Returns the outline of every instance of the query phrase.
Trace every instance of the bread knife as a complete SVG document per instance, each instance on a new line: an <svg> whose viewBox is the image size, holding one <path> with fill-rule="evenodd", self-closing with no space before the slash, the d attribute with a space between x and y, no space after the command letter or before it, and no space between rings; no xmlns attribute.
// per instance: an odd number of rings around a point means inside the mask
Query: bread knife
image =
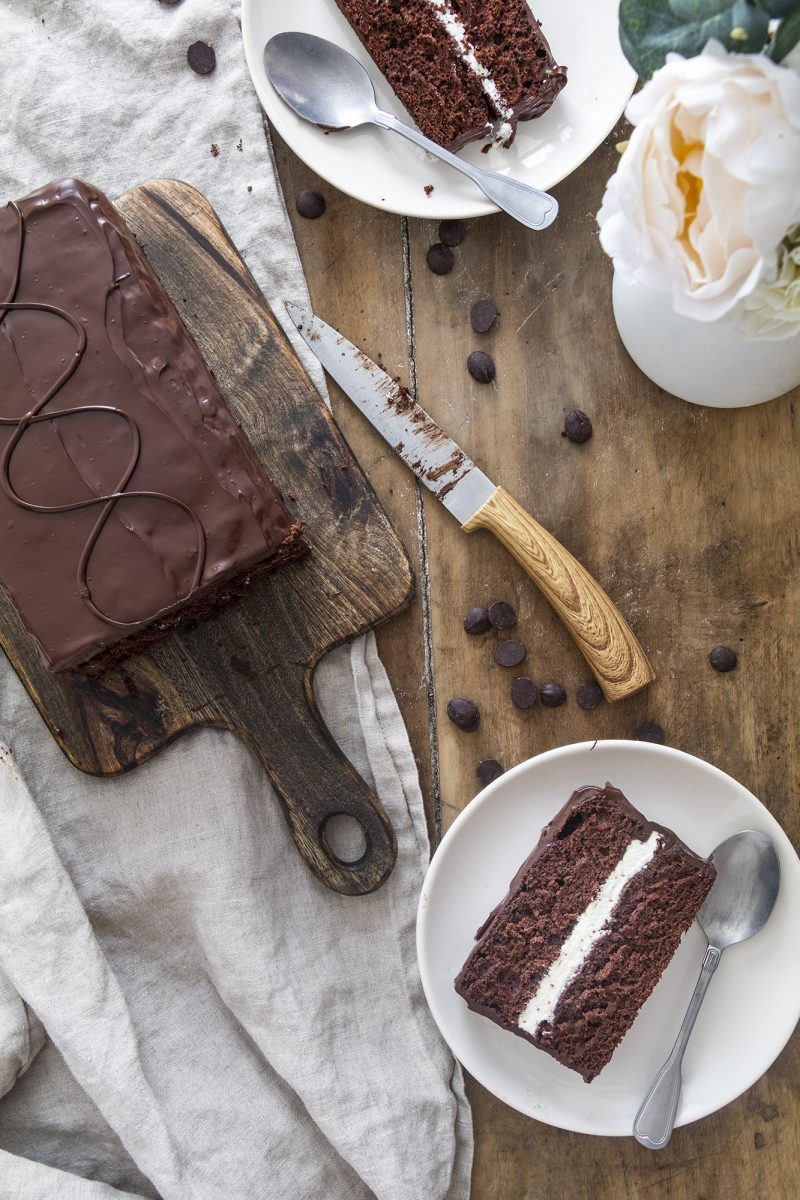
<svg viewBox="0 0 800 1200"><path fill-rule="evenodd" d="M503 488L494 484L400 384L336 330L312 314L287 301L287 312L308 346L332 378L429 491L446 507L467 534L483 528L492 532L522 566L565 624L610 702L635 694L654 680L654 673L640 644L615 605L588 571Z"/></svg>

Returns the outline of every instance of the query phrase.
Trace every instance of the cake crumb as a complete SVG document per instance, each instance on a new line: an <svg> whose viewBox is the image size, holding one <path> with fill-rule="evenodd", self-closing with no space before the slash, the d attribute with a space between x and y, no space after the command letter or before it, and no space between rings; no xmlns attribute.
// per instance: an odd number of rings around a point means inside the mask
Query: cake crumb
<svg viewBox="0 0 800 1200"><path fill-rule="evenodd" d="M287 497L290 501L297 502L297 496L292 490L287 490Z"/></svg>
<svg viewBox="0 0 800 1200"><path fill-rule="evenodd" d="M434 185L428 184L429 185L424 185L423 189L426 195L426 196L430 196L434 190Z"/></svg>
<svg viewBox="0 0 800 1200"><path fill-rule="evenodd" d="M213 157L218 157L220 152L218 144L212 143L210 147L210 152Z"/></svg>
<svg viewBox="0 0 800 1200"><path fill-rule="evenodd" d="M242 150L243 152L243 141L241 137L236 145L236 149L241 152Z"/></svg>
<svg viewBox="0 0 800 1200"><path fill-rule="evenodd" d="M247 185L247 187L246 189L248 193L252 193L253 189L252 185Z"/></svg>

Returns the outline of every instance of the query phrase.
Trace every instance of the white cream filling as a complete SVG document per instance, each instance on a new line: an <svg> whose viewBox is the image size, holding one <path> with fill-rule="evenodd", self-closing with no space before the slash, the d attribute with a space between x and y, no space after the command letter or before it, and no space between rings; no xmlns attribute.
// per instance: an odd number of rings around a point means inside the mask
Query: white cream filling
<svg viewBox="0 0 800 1200"><path fill-rule="evenodd" d="M479 79L485 93L501 117L507 122L513 115L513 109L501 95L490 73L477 57L474 46L469 42L465 27L459 17L450 6L449 0L428 0L436 18L455 44L460 57L465 64Z"/></svg>
<svg viewBox="0 0 800 1200"><path fill-rule="evenodd" d="M575 924L558 955L519 1017L519 1028L534 1036L542 1023L551 1020L562 995L582 967L593 947L603 934L627 884L649 864L661 842L661 836L655 830L646 841L632 841L619 861Z"/></svg>

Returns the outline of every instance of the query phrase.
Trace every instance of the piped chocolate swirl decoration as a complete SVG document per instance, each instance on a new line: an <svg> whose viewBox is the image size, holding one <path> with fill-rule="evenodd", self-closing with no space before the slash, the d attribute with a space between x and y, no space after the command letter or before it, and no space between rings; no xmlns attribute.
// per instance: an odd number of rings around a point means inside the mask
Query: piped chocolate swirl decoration
<svg viewBox="0 0 800 1200"><path fill-rule="evenodd" d="M77 584L83 603L98 619L116 628L136 630L153 620L155 613L136 621L121 621L102 611L93 601L88 576L89 563L99 539L116 506L122 500L145 499L162 501L183 511L192 520L197 540L193 577L187 596L197 588L203 576L206 552L206 537L203 526L196 512L181 500L161 492L127 489L140 457L141 433L136 422L130 415L111 405L86 405L49 412L44 411L63 386L78 369L86 348L86 334L80 322L68 312L56 305L16 300L25 241L25 222L19 206L12 201L9 206L17 215L16 261L8 294L0 303L0 324L9 311L32 310L50 313L70 325L77 338L76 349L61 373L32 408L21 417L0 417L0 425L13 426L14 430L0 459L0 486L14 504L29 511L49 514L64 513L100 506L100 512L77 563ZM27 500L15 491L11 478L11 465L14 454L27 430L40 422L56 422L68 417L90 412L111 414L124 420L131 434L132 452L123 472L111 491L62 505L40 505Z"/></svg>

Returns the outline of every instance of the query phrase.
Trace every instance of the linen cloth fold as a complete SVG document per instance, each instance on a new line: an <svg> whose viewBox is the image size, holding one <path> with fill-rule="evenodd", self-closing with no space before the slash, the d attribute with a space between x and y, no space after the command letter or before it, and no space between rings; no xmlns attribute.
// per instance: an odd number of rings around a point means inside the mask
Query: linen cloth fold
<svg viewBox="0 0 800 1200"><path fill-rule="evenodd" d="M398 867L380 892L358 899L340 897L321 886L301 863L265 774L234 736L208 729L191 733L127 776L110 780L87 778L68 765L5 659L0 669L0 1197L84 1200L119 1196L241 1200L460 1200L468 1195L473 1135L461 1075L422 999L413 942L416 901L429 850L415 763L392 690L370 635L327 656L314 677L318 703L336 741L381 798L398 836ZM59 176L82 175L113 196L148 178L171 176L193 183L209 197L279 317L284 299L309 302L256 99L246 72L235 5L223 0L187 0L172 6L153 0L0 0L6 52L0 66L5 113L0 130L0 184L8 199ZM218 64L211 76L198 77L186 65L186 49L196 39L213 44ZM290 325L287 330L321 391L321 371Z"/></svg>

